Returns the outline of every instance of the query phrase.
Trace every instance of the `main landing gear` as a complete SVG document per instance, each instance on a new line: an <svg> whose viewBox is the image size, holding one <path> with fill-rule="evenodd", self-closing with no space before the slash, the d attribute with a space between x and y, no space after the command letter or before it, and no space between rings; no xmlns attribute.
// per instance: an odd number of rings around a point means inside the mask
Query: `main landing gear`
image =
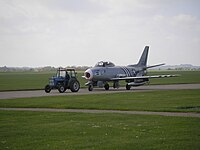
<svg viewBox="0 0 200 150"><path fill-rule="evenodd" d="M126 85L126 90L130 90L131 88L131 86L127 84Z"/></svg>
<svg viewBox="0 0 200 150"><path fill-rule="evenodd" d="M94 86L91 84L89 85L88 86L88 91L93 91ZM104 86L105 90L109 90L109 86L110 87L108 83L107 82Z"/></svg>
<svg viewBox="0 0 200 150"><path fill-rule="evenodd" d="M104 86L105 90L109 90L109 84L107 82Z"/></svg>
<svg viewBox="0 0 200 150"><path fill-rule="evenodd" d="M88 87L88 91L93 91L94 87L92 84L89 84ZM108 83L105 83L104 86L105 90L108 91L110 87ZM131 89L131 85L126 84L126 90L130 90ZM120 85L116 84L112 87L115 88L119 88L119 86Z"/></svg>

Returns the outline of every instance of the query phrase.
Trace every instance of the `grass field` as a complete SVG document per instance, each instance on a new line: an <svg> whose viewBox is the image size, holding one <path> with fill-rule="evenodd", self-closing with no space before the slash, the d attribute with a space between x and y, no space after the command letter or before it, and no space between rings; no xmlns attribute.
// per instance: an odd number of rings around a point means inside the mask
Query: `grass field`
<svg viewBox="0 0 200 150"><path fill-rule="evenodd" d="M148 73L150 74L148 75L164 74L175 74L180 75L180 77L170 78L162 78L152 79L150 80L150 84L175 84L180 83L180 84L184 83L188 84L186 83L200 83L200 71L153 71Z"/></svg>
<svg viewBox="0 0 200 150"><path fill-rule="evenodd" d="M49 78L56 74L55 73L49 72L11 72L7 73L3 72L0 72L0 91L13 90L18 90L37 89L43 89L44 87L48 82ZM153 71L149 72L149 75L162 74L178 74L182 76L174 78L151 79L150 82L151 80L150 84L167 84L186 83L200 83L200 71ZM80 81L81 87L85 87L84 85L86 81L86 80L81 77L83 74L83 72L79 72L78 75L78 80Z"/></svg>
<svg viewBox="0 0 200 150"><path fill-rule="evenodd" d="M44 89L45 85L47 85L49 81L49 77L50 78L56 74L52 72L7 72L0 72L0 91L18 90L29 90L34 89L32 90ZM85 80L81 77L82 75L82 73L78 73L78 80L79 80L81 85L83 86L85 82Z"/></svg>
<svg viewBox="0 0 200 150"><path fill-rule="evenodd" d="M200 112L200 89L197 90L179 90L163 91L141 92L121 93L109 94L105 94L97 95L99 94L87 95L72 95L66 96L46 97L30 98L26 98L7 100L0 100L0 107L4 107L39 108L61 108L84 109L92 109L123 110L127 110L150 111L163 111L186 112Z"/></svg>
<svg viewBox="0 0 200 150"><path fill-rule="evenodd" d="M170 117L153 116L137 115L106 114L92 114L70 113L32 112L0 111L0 149L5 150L5 149L20 150L39 150L72 149L132 149L148 149L167 150L176 149L185 150L198 150L200 147L200 118Z"/></svg>
<svg viewBox="0 0 200 150"><path fill-rule="evenodd" d="M0 111L0 149L24 150L28 149L33 150L75 149L142 149L169 150L173 149L188 150L186 149L195 150L200 149L200 118L184 117L172 117L148 115L108 114L66 113L41 112L9 111ZM158 111L163 111L200 112L200 99L199 90L185 90L163 91L158 91L135 93L122 93L94 95L78 95L34 98L29 98L6 100L0 100L0 107L8 107L47 108L102 109Z"/></svg>

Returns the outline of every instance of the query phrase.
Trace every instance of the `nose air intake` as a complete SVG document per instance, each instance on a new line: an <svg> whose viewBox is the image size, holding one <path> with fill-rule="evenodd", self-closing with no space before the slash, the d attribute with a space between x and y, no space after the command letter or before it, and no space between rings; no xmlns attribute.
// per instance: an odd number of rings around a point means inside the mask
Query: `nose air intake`
<svg viewBox="0 0 200 150"><path fill-rule="evenodd" d="M86 78L90 78L90 73L86 72L85 74Z"/></svg>
<svg viewBox="0 0 200 150"><path fill-rule="evenodd" d="M84 74L85 74L85 78L89 80L91 80L93 78L93 74L91 70L92 69L87 69Z"/></svg>

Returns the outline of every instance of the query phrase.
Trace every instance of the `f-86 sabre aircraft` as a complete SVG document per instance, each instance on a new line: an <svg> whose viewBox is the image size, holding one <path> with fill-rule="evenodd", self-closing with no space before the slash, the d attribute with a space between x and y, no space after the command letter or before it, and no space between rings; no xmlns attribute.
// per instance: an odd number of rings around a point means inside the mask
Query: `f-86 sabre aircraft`
<svg viewBox="0 0 200 150"><path fill-rule="evenodd" d="M108 82L113 82L113 88L119 88L119 81L121 80L125 80L127 84L126 85L126 89L129 90L133 86L138 86L143 85L146 83L148 83L150 78L161 78L172 77L176 77L176 75L160 75L146 76L147 72L147 69L150 68L160 66L165 64L160 64L151 66L147 66L147 60L148 56L149 46L146 46L142 54L138 63L134 65L122 66L116 66L111 62L106 62L102 61L97 63L93 68L87 69L82 77L88 80L88 82L84 85L88 86L88 91L92 91L94 86L103 87L106 89L104 90L109 90L109 86Z"/></svg>

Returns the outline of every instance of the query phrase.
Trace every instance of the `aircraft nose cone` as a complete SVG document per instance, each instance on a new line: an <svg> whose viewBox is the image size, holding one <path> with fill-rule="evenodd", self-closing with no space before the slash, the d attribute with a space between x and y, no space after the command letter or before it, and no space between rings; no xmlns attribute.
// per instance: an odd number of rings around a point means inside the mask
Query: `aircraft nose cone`
<svg viewBox="0 0 200 150"><path fill-rule="evenodd" d="M92 69L87 69L85 72L85 78L89 80L91 80L93 78L93 74L91 70Z"/></svg>

